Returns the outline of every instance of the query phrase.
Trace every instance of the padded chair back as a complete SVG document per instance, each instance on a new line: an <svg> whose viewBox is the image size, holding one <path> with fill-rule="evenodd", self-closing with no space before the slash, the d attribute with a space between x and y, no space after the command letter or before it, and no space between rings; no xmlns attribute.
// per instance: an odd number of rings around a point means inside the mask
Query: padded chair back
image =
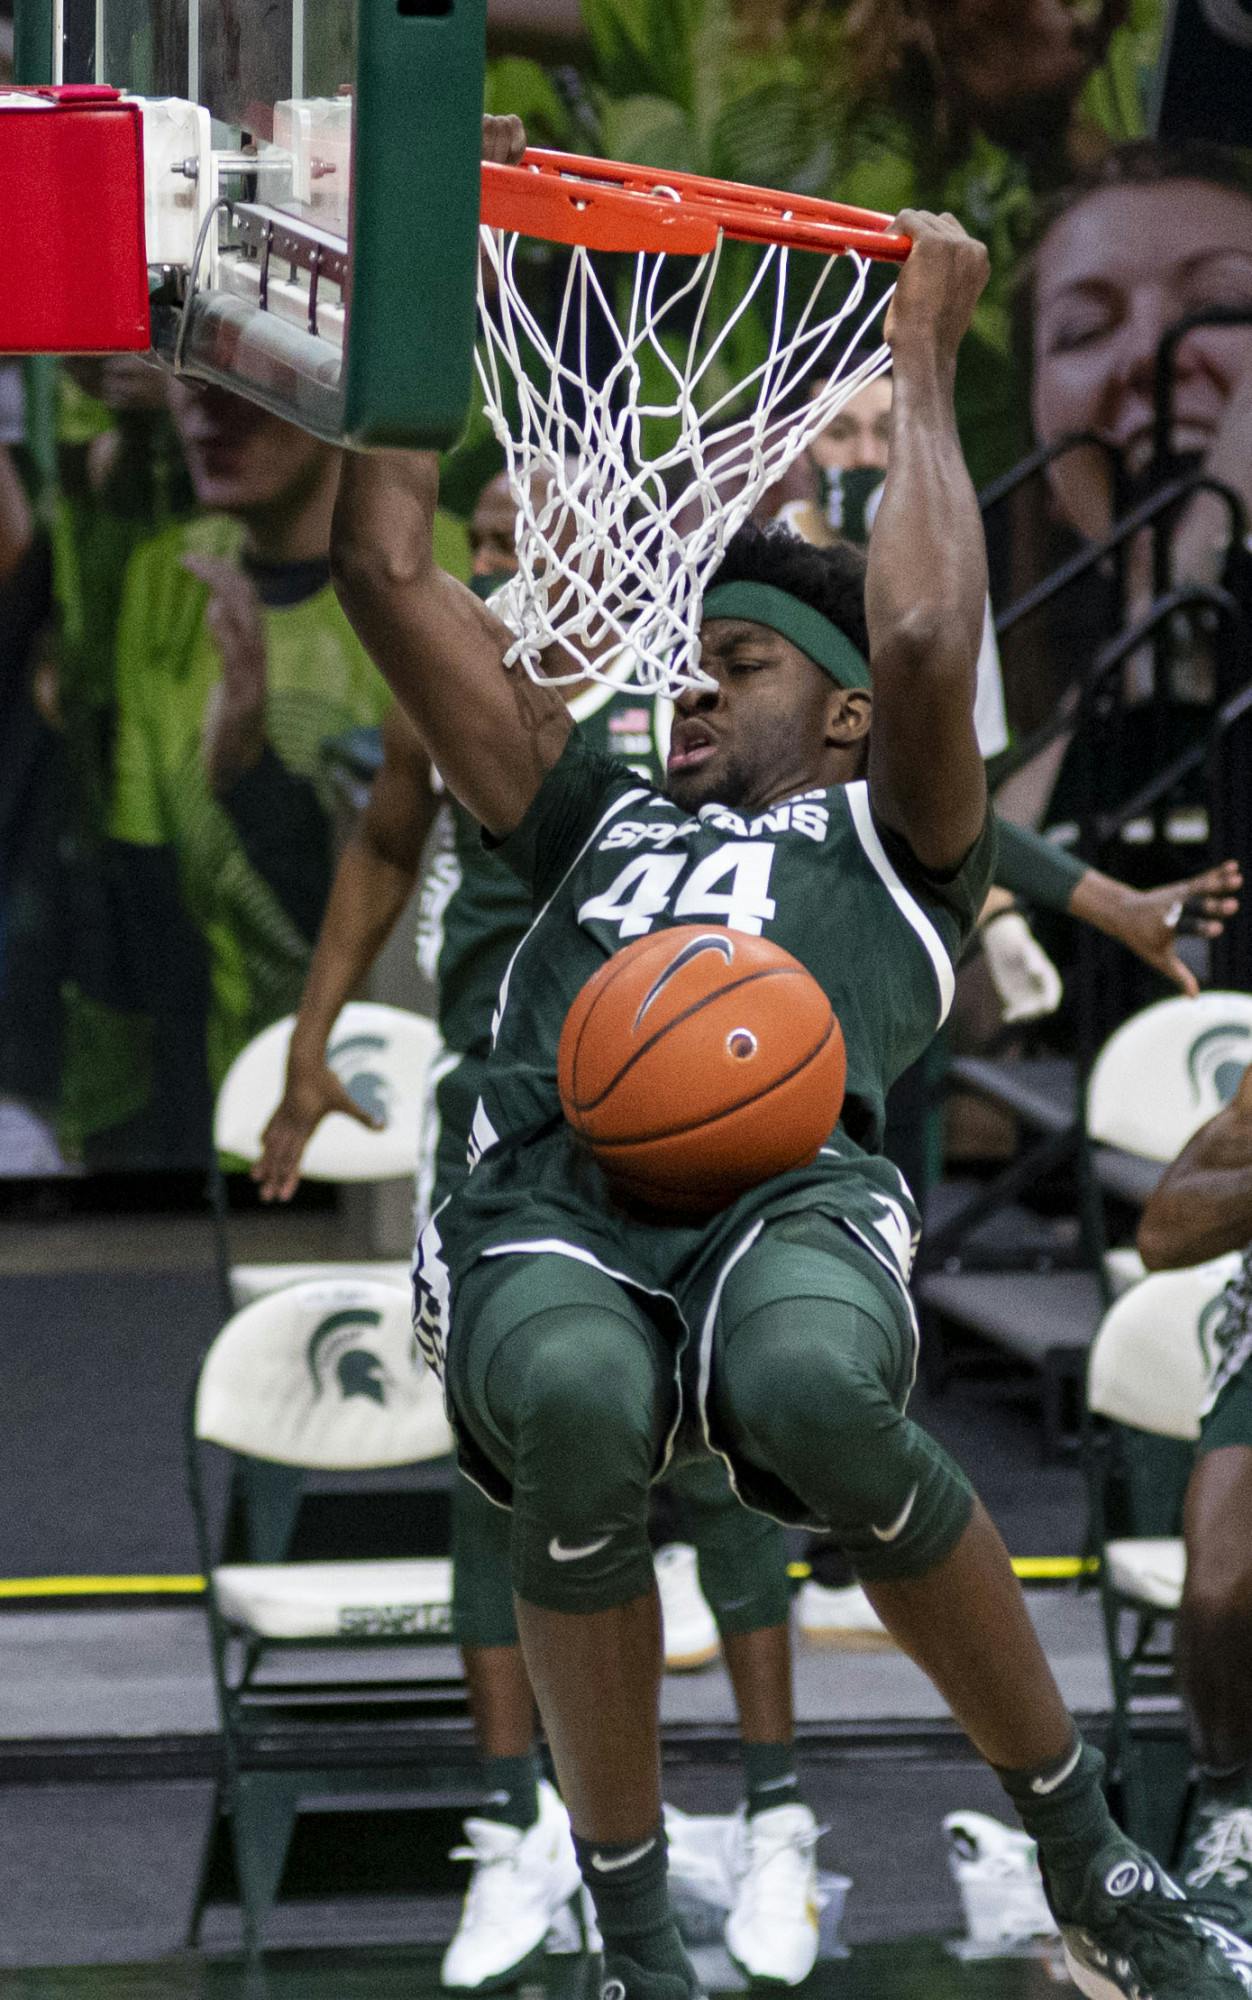
<svg viewBox="0 0 1252 2000"><path fill-rule="evenodd" d="M416 1356L408 1290L373 1282L352 1280L294 1285L265 1296L235 1315L216 1338L201 1368L193 1407L195 1436L250 1458L312 1471L362 1471L409 1464L445 1455L452 1448L439 1385Z"/></svg>
<svg viewBox="0 0 1252 2000"><path fill-rule="evenodd" d="M1112 1035L1093 1064L1087 1091L1087 1130L1093 1140L1163 1163L1171 1161L1201 1126L1229 1103L1252 1056L1252 995L1214 990L1193 999L1180 996L1157 1003L1136 1014Z"/></svg>
<svg viewBox="0 0 1252 2000"><path fill-rule="evenodd" d="M302 1166L303 1178L335 1182L366 1182L413 1176L416 1166L419 1123L429 1065L439 1044L435 1025L427 1018L380 1003L352 1001L340 1014L328 1045L328 1061L356 1103L384 1121L378 1132L341 1113L325 1118L310 1140ZM232 1064L217 1096L214 1137L217 1151L253 1162L260 1156L262 1132L282 1097L294 1017L285 1017L253 1039Z"/></svg>
<svg viewBox="0 0 1252 2000"><path fill-rule="evenodd" d="M1091 1349L1088 1371L1088 1406L1095 1414L1154 1436L1192 1442L1199 1438L1199 1416L1213 1359L1212 1334L1221 1316L1224 1287L1241 1266L1238 1252L1187 1269L1149 1275L1117 1300L1105 1317Z"/></svg>

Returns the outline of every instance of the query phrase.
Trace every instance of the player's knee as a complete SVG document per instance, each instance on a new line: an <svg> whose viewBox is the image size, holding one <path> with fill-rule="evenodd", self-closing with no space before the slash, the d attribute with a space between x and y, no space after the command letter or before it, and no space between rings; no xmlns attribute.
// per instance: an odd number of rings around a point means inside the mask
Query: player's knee
<svg viewBox="0 0 1252 2000"><path fill-rule="evenodd" d="M813 1303L808 1326L797 1326L794 1315L784 1367L777 1344L753 1343L751 1322L735 1332L731 1378L735 1412L749 1445L767 1469L802 1500L815 1517L837 1533L867 1579L892 1578L924 1574L949 1554L968 1522L973 1497L967 1481L949 1459L899 1408L889 1386L886 1335L868 1315L842 1310L838 1327L824 1322L821 1303Z"/></svg>
<svg viewBox="0 0 1252 2000"><path fill-rule="evenodd" d="M896 1488L896 1443L902 1419L878 1373L845 1340L817 1325L812 1339L791 1339L783 1367L775 1350L772 1366L766 1342L754 1351L750 1323L736 1336L735 1407L750 1435L762 1445L772 1469L806 1499L816 1477L828 1492L839 1492L842 1511L871 1512ZM740 1354L748 1356L747 1367L740 1367Z"/></svg>
<svg viewBox="0 0 1252 2000"><path fill-rule="evenodd" d="M630 1326L612 1319L583 1317L572 1312L555 1314L535 1336L523 1379L518 1434L518 1477L541 1489L554 1518L569 1522L620 1513L628 1495L645 1496L657 1447L656 1397L650 1358Z"/></svg>
<svg viewBox="0 0 1252 2000"><path fill-rule="evenodd" d="M550 1313L534 1332L522 1378L515 1455L512 1572L514 1590L525 1600L556 1611L596 1611L628 1601L653 1587L646 1533L648 1486L660 1446L661 1414L651 1353L632 1325L613 1316L571 1311Z"/></svg>

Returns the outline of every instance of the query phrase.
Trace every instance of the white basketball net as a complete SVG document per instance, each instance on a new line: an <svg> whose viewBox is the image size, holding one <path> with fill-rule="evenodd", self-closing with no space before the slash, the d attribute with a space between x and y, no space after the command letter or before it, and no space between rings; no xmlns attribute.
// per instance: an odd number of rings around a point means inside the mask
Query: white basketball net
<svg viewBox="0 0 1252 2000"><path fill-rule="evenodd" d="M515 271L519 236L483 227L479 290L480 340L476 358L488 417L503 448L517 513L518 572L493 604L517 637L507 657L548 682L605 681L667 696L709 682L697 666L702 593L732 537L764 493L853 395L890 366L885 345L854 367L851 361L888 298L865 307L869 260L850 253L823 259L798 316L786 313L792 253L775 245L763 250L752 281L722 324L711 324L710 306L725 238L674 285L663 284L665 253L637 253L628 309L620 316L587 249L574 247L557 323L549 332L526 303ZM770 316L769 353L757 367L725 388L726 347L739 321L758 303ZM644 364L649 382L667 385L660 399L645 400ZM539 663L544 650L559 643L568 661ZM656 426L660 419L666 443L645 457ZM804 388L818 375L825 380L814 400L804 401ZM634 661L624 677L622 648ZM805 283L816 258L804 258Z"/></svg>

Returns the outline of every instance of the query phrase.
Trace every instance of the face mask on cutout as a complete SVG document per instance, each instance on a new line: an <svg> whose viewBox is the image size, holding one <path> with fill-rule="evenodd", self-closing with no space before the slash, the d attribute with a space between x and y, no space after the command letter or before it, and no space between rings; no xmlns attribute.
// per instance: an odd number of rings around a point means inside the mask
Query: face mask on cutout
<svg viewBox="0 0 1252 2000"><path fill-rule="evenodd" d="M490 599L502 586L510 581L514 572L506 570L471 576L469 587L476 596L484 601Z"/></svg>
<svg viewBox="0 0 1252 2000"><path fill-rule="evenodd" d="M830 528L844 539L863 545L867 543L876 508L876 502L885 481L885 474L880 467L858 467L847 470L831 467L822 469L822 508Z"/></svg>

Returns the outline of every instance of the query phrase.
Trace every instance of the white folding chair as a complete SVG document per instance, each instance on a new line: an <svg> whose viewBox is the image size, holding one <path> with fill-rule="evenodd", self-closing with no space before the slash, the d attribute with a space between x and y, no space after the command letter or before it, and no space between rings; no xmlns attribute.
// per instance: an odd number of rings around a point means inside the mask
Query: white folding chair
<svg viewBox="0 0 1252 2000"><path fill-rule="evenodd" d="M1087 1130L1092 1141L1162 1165L1174 1159L1198 1129L1232 1100L1244 1070L1252 1059L1252 994L1211 990L1193 999L1181 996L1159 1002L1137 1013L1108 1039L1093 1064L1087 1090Z"/></svg>
<svg viewBox="0 0 1252 2000"><path fill-rule="evenodd" d="M1192 999L1180 996L1156 1003L1133 1016L1107 1040L1091 1068L1086 1097L1086 1120L1096 1181L1108 1192L1141 1207L1159 1180L1161 1167L1173 1160L1200 1127L1231 1101L1252 1054L1252 995L1212 990ZM1115 1297L1144 1276L1144 1267L1133 1245L1108 1250L1104 1264L1110 1296Z"/></svg>
<svg viewBox="0 0 1252 2000"><path fill-rule="evenodd" d="M207 1596L212 1658L226 1753L226 1797L248 1944L258 1946L302 1799L431 1789L439 1781L429 1742L415 1743L415 1730L460 1702L459 1671L422 1677L409 1655L415 1643L449 1640L452 1566L447 1558L290 1560L307 1474L369 1474L443 1456L452 1448L440 1388L416 1355L408 1290L356 1278L288 1286L256 1300L226 1323L201 1364L188 1417L189 1480ZM227 1457L224 1501L209 1469L215 1452Z"/></svg>
<svg viewBox="0 0 1252 2000"><path fill-rule="evenodd" d="M1127 1822L1138 1837L1170 1845L1188 1767L1173 1679L1172 1620L1180 1604L1185 1576L1185 1549L1180 1533L1182 1501L1200 1429L1200 1411L1213 1358L1212 1335L1223 1309L1223 1288L1241 1265L1236 1253L1185 1270L1148 1275L1119 1298L1105 1316L1089 1356L1087 1395L1093 1523L1101 1567L1101 1590L1114 1701L1115 1764L1124 1790Z"/></svg>
<svg viewBox="0 0 1252 2000"><path fill-rule="evenodd" d="M382 1003L353 1002L342 1010L328 1044L328 1061L355 1101L384 1121L376 1131L338 1112L324 1119L311 1138L302 1165L303 1179L348 1184L412 1178L416 1170L419 1126L430 1064L440 1042L432 1020ZM284 1018L253 1039L232 1064L218 1094L214 1129L215 1153L252 1164L260 1157L263 1132L282 1097L294 1017ZM220 1258L229 1308L239 1308L282 1285L363 1273L390 1283L409 1284L409 1266L403 1261L235 1264L230 1260L225 1202L219 1175L217 1183Z"/></svg>

